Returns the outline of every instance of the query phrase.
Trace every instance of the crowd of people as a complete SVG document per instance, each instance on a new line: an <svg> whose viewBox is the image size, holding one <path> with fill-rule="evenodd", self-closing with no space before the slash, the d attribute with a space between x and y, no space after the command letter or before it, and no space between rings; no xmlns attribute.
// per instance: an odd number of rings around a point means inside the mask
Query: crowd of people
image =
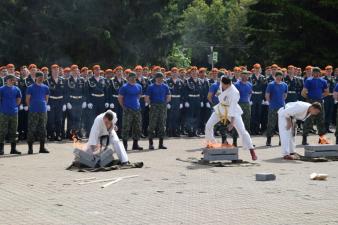
<svg viewBox="0 0 338 225"><path fill-rule="evenodd" d="M66 138L85 138L89 136L90 129L96 116L110 109L117 114L117 135L122 138L125 149L128 149L128 140L131 136L133 141L132 150L143 150L138 143L140 138L149 138L149 149L154 149L153 138L159 137L159 149L165 149L163 141L165 136L174 137L186 136L193 137L204 135L206 124L218 102L219 88L221 77L229 77L240 93L239 104L243 111L242 116L246 130L252 135L267 135L266 145L271 147L271 139L277 132L278 110L290 102L302 101L322 103L323 110L312 119L297 122L299 131L303 136L302 144L307 145L307 135L318 132L320 136L333 132L331 128L336 122L336 108L338 76L338 69L328 65L323 69L308 65L303 72L301 68L290 65L283 69L275 64L268 66L263 70L260 64L256 64L249 68L245 66L238 66L231 70L213 68L209 71L205 68L198 68L194 66L187 68L172 68L168 70L159 66L143 67L139 65L132 69L125 69L120 66L113 69L102 70L101 65L94 65L91 69L74 65L64 68L56 64L38 69L37 65L21 66L18 71L12 63L0 68L0 154L4 154L4 144L6 140L11 142L11 154L21 154L16 149L17 139L28 142L28 153L33 154L33 141L40 141L40 153L49 153L45 146L45 140L60 141ZM231 136L236 147L238 134L234 129L228 133L224 121L216 124L215 134L221 136L223 144L227 144L227 134Z"/></svg>

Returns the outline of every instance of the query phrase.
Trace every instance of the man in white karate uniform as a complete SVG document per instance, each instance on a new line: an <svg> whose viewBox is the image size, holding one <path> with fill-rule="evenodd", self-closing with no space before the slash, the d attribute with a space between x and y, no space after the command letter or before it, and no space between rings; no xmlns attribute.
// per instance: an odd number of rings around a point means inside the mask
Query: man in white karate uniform
<svg viewBox="0 0 338 225"><path fill-rule="evenodd" d="M115 131L117 119L116 113L110 110L105 111L107 112L101 114L96 117L92 126L87 144L87 152L93 154L101 149L101 138L105 136L108 137L109 142L108 145L112 145L118 157L122 164L128 164L128 157L125 149L122 143L119 139Z"/></svg>
<svg viewBox="0 0 338 225"><path fill-rule="evenodd" d="M283 107L278 110L278 125L282 151L283 158L286 160L295 160L294 154L295 146L295 132L296 120L300 120L304 121L311 116L318 115L322 110L321 104L317 102L311 103L304 102L300 101L295 102L291 102L287 104Z"/></svg>
<svg viewBox="0 0 338 225"><path fill-rule="evenodd" d="M214 135L214 126L219 122L226 123L228 119L230 122L228 129L230 131L234 128L236 129L238 134L242 141L244 149L249 150L253 161L257 159L250 135L245 128L241 115L244 113L238 103L240 96L239 92L235 86L232 83L230 78L223 76L221 79L219 95L218 94L219 103L214 107L214 111L208 121L206 125L205 132L205 136L207 143L207 147L212 147L216 142Z"/></svg>

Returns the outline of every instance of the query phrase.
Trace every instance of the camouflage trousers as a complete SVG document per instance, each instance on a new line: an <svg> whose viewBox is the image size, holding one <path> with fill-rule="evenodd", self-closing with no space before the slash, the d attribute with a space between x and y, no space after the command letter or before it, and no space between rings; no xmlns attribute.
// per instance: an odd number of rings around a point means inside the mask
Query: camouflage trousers
<svg viewBox="0 0 338 225"><path fill-rule="evenodd" d="M269 109L268 114L268 122L267 126L266 135L268 137L272 137L274 134L277 126L278 120L278 109Z"/></svg>
<svg viewBox="0 0 338 225"><path fill-rule="evenodd" d="M8 139L10 143L14 143L16 140L17 133L16 135L16 133L18 125L18 115L8 115L1 113L0 114L0 143L4 143L6 135L8 135Z"/></svg>
<svg viewBox="0 0 338 225"><path fill-rule="evenodd" d="M44 141L45 141L46 135L47 113L45 112L38 113L36 112L29 112L28 117L28 125L27 142L34 142L35 140Z"/></svg>
<svg viewBox="0 0 338 225"><path fill-rule="evenodd" d="M304 121L303 128L303 136L307 136L309 134L313 127L313 125L316 125L318 130L318 134L320 135L324 135L326 132L326 130L324 116L325 115L323 103L321 103L322 109L322 110L318 115L309 117L309 118ZM316 101L308 100L307 102L312 103Z"/></svg>
<svg viewBox="0 0 338 225"><path fill-rule="evenodd" d="M251 107L250 103L239 103L239 104L243 111L242 117L245 127L248 132L250 132L251 115Z"/></svg>
<svg viewBox="0 0 338 225"><path fill-rule="evenodd" d="M159 138L164 138L165 134L166 121L167 115L167 108L165 103L161 103L163 104L151 104L149 115L149 119L148 136L150 138L154 138L155 134L155 132L156 130Z"/></svg>
<svg viewBox="0 0 338 225"><path fill-rule="evenodd" d="M135 111L127 108L123 110L122 123L122 128L121 135L123 140L128 140L130 132L131 130L131 133L133 140L139 140L141 135L142 127L142 120L141 111L139 110Z"/></svg>

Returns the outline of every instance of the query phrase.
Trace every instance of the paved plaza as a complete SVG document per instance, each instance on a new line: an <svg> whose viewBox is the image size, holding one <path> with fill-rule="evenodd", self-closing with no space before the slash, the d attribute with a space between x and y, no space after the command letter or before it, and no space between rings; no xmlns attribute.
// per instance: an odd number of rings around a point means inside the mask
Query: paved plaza
<svg viewBox="0 0 338 225"><path fill-rule="evenodd" d="M39 224L47 225L80 224L144 225L149 224L184 224L277 225L291 224L308 225L338 224L338 162L327 162L319 163L296 161L284 161L280 159L280 150L277 137L273 138L273 147L268 149L264 148L265 137L253 137L259 159L255 165L228 167L213 167L181 161L176 158L184 160L202 158L200 149L203 145L203 139L171 139L165 142L169 150L161 150L138 152L129 151L130 162L143 161L145 166L140 169L117 170L108 172L84 173L65 170L73 160L73 143L50 143L46 146L52 153L47 155L36 154L26 155L26 145L19 145L17 149L25 153L20 157L6 156L0 158L0 225ZM79 185L74 179L93 177L104 179L132 175L140 175L134 178L123 180L104 189L100 188L101 184ZM274 181L264 182L254 181L257 172L274 172L278 178ZM313 172L330 174L327 181L311 181L308 176ZM251 162L249 152L240 150L240 158ZM318 137L311 136L308 141L315 143ZM303 146L297 146L297 152L303 154ZM147 141L141 141L140 146L148 147ZM333 135L329 135L330 140L334 141ZM7 154L9 146L4 146ZM302 141L297 137L297 144ZM37 144L34 152L38 151Z"/></svg>

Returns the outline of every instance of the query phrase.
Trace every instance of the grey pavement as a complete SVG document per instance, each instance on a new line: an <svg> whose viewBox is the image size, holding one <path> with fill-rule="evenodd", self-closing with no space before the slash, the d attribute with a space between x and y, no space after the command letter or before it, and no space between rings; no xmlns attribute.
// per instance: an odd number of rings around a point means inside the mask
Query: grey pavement
<svg viewBox="0 0 338 225"><path fill-rule="evenodd" d="M277 225L300 224L298 225L338 224L338 162L319 163L282 160L277 136L272 141L274 146L268 149L262 147L265 143L265 137L252 137L257 147L258 164L253 166L213 167L175 160L179 158L183 160L202 157L200 149L203 145L203 139L171 139L164 142L170 149L140 152L129 151L130 162L143 161L145 164L144 168L92 173L84 173L64 170L73 160L73 143L50 143L47 146L52 153L47 155L38 154L15 157L6 156L0 158L0 225L39 224L47 225L76 224L129 224L134 225L157 224L186 224ZM100 184L79 185L74 179L93 177L104 179L138 174L139 177L123 180L104 189L100 189ZM273 172L277 177L276 181L261 182L255 181L255 174L261 172ZM330 174L327 181L311 181L308 176L313 172ZM249 152L240 149L240 158L251 162ZM19 145L18 149L26 154L26 145ZM311 136L309 141L313 143L317 142L317 137ZM297 152L303 154L303 146L297 146ZM148 142L141 141L140 145L147 148ZM10 146L6 145L5 150L8 155ZM329 138L334 142L334 137L330 134ZM302 141L297 136L297 144ZM39 147L35 145L36 153Z"/></svg>

